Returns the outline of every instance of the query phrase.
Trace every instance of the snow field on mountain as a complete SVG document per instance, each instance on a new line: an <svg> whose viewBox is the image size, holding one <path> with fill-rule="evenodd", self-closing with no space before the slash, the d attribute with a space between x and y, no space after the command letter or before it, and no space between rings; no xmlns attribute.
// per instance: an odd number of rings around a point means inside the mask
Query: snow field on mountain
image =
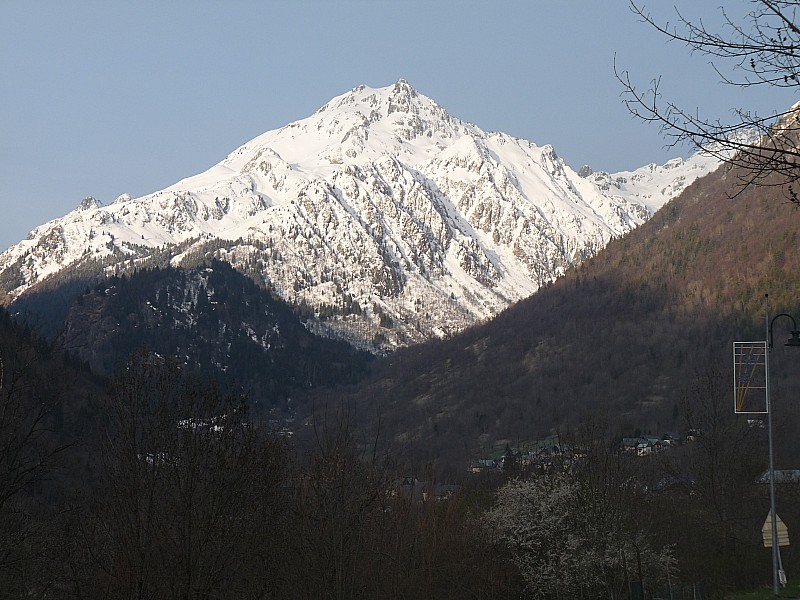
<svg viewBox="0 0 800 600"><path fill-rule="evenodd" d="M293 304L309 307L319 318L309 326L374 347L389 348L455 332L480 319L487 318L539 288L638 225L700 175L713 170L719 162L703 154L615 175L583 168L579 177L549 145L541 146L500 133L488 133L451 115L403 81L378 89L362 86L335 98L311 116L254 138L207 170L140 199L122 196L106 207L89 198L76 210L35 229L28 238L0 255L0 276L11 299L63 269L80 265L119 270L148 262L153 255L171 254L174 265L213 245L212 254L231 262Z"/></svg>

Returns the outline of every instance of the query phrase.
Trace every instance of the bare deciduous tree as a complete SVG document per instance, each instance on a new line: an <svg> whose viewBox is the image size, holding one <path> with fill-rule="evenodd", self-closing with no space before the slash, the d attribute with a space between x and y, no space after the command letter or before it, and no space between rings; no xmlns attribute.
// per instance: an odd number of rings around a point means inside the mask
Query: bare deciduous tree
<svg viewBox="0 0 800 600"><path fill-rule="evenodd" d="M4 333L0 354L0 580L4 581L6 594L16 590L20 593L31 594L31 578L36 579L36 573L31 575L31 561L43 552L42 542L46 535L41 515L36 514L36 494L41 485L57 468L60 456L69 445L61 441L53 430L54 413L61 399L55 389L48 389L40 380L40 362L42 358L32 346L19 342L16 332L9 328Z"/></svg>
<svg viewBox="0 0 800 600"><path fill-rule="evenodd" d="M798 178L800 122L797 106L786 107L769 115L760 115L745 108L735 109L730 123L717 118L706 118L663 97L659 77L643 90L636 87L628 71L615 68L617 76L623 87L626 105L632 114L644 121L658 124L671 145L687 143L711 153L731 164L742 167L737 173L744 185L789 185ZM723 83L739 87L769 86L796 90L800 83L800 24L797 19L798 0L751 0L752 10L739 22L730 17L724 8L720 8L724 24L716 31L708 28L702 20L695 21L685 18L676 8L677 20L675 24L657 22L641 3L630 1L631 9L644 22L669 39L686 45L690 51L710 58L711 65ZM790 185L786 188L792 200L798 202L797 192Z"/></svg>
<svg viewBox="0 0 800 600"><path fill-rule="evenodd" d="M102 447L102 473L96 506L88 515L84 529L92 592L111 598L269 597L274 594L281 557L281 515L285 512L286 454L280 441L253 422L242 399L185 380L177 368L140 354L130 364L118 381L108 409L109 421Z"/></svg>

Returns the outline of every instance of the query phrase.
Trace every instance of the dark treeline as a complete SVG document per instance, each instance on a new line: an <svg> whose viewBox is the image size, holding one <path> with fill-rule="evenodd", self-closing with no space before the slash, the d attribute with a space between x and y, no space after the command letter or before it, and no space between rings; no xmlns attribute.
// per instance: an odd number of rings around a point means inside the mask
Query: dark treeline
<svg viewBox="0 0 800 600"><path fill-rule="evenodd" d="M694 442L647 458L622 452L605 419L597 418L563 435L565 451L559 459L528 466L509 464L503 473L467 478L445 500L413 488L437 480L436 472L412 473L351 426L346 412L330 410L327 420L308 425L315 443L301 452L293 441L277 435L249 412L245 397L221 393L213 384L189 378L176 364L144 352L136 353L111 381L100 380L60 351L31 337L2 314L0 401L0 578L3 596L17 598L629 598L640 580L648 597L695 583L706 597L719 597L729 589L755 587L770 581L769 552L761 546L760 531L768 506L765 486L756 482L766 460L764 431L730 414L728 381L712 371L694 379L688 423L704 433ZM791 530L800 520L793 486L781 486L779 512ZM800 564L792 548L784 552L784 567L792 575Z"/></svg>
<svg viewBox="0 0 800 600"><path fill-rule="evenodd" d="M319 432L317 447L302 454L250 413L244 397L224 394L213 384L192 379L175 363L141 351L110 381L99 380L62 353L16 326L3 311L0 358L0 578L3 598L312 598L498 597L519 584L506 564L498 559L476 522L488 495L478 492L443 503L422 503L398 488L397 469L384 457L364 458L346 425Z"/></svg>

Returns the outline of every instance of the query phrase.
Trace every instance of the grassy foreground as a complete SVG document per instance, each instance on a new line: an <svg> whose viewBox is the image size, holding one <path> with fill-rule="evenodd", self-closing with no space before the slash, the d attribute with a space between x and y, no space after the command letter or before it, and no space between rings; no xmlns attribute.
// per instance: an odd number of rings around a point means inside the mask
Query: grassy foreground
<svg viewBox="0 0 800 600"><path fill-rule="evenodd" d="M738 592L726 597L729 600L768 600L775 597L772 592L772 587L771 586L750 592ZM800 580L789 580L785 588L781 588L777 597L782 598L800 598Z"/></svg>

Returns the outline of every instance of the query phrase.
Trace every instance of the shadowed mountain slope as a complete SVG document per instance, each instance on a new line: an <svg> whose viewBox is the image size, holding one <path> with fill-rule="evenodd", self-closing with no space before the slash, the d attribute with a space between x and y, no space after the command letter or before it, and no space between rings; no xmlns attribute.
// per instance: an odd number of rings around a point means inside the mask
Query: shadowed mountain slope
<svg viewBox="0 0 800 600"><path fill-rule="evenodd" d="M298 390L358 380L372 356L357 350L345 343L314 335L306 329L298 316L284 303L224 262L210 261L191 269L159 268L139 271L130 276L107 278L86 291L69 307L63 338L66 345L97 372L110 375L123 368L130 355L144 348L162 357L170 357L190 370L199 372L230 389L242 389L258 406L289 408L290 397Z"/></svg>
<svg viewBox="0 0 800 600"><path fill-rule="evenodd" d="M385 441L397 451L420 461L434 460L451 466L509 442L513 446L594 416L606 417L619 432L680 430L695 399L688 391L697 373L710 369L720 373L726 385L732 380L732 341L764 339L764 294L769 292L772 314L797 312L800 302L800 253L796 244L800 213L774 188L738 189L734 172L720 170L699 180L634 232L612 242L593 259L488 322L450 340L406 349L379 363L370 382L348 395L355 421L375 427L378 421ZM797 358L781 348L772 358L774 389L783 397L797 396ZM776 340L783 337L781 326L789 330L788 323L776 323ZM783 411L797 412L794 406L784 406Z"/></svg>

